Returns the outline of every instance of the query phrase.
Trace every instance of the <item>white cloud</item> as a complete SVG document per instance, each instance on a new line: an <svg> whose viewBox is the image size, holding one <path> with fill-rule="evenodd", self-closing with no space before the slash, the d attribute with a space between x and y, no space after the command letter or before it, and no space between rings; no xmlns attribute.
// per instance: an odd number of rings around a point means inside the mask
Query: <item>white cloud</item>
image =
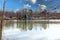
<svg viewBox="0 0 60 40"><path fill-rule="evenodd" d="M32 6L28 4L27 4L23 6L25 7L23 8L30 8Z"/></svg>
<svg viewBox="0 0 60 40"><path fill-rule="evenodd" d="M21 9L17 9L13 12L17 13L16 12L20 10Z"/></svg>
<svg viewBox="0 0 60 40"><path fill-rule="evenodd" d="M40 5L40 7L42 10L46 9L46 5Z"/></svg>
<svg viewBox="0 0 60 40"><path fill-rule="evenodd" d="M36 2L36 0L31 0L31 2L35 4Z"/></svg>

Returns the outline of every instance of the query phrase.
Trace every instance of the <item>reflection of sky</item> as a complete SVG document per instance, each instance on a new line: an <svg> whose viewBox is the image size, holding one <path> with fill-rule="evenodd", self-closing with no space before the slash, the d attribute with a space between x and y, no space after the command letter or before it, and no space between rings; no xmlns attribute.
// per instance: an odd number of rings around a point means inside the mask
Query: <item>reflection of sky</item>
<svg viewBox="0 0 60 40"><path fill-rule="evenodd" d="M48 28L45 30L39 30L39 26L37 30L34 29L34 27L31 31L27 30L29 31L22 31L21 33L20 29L17 29L16 27L13 29L11 29L3 30L4 35L3 33L4 38L7 38L11 40L17 40L15 39L20 40L51 40L60 39L60 24L49 24L49 28ZM38 25L37 24L37 26L38 26Z"/></svg>

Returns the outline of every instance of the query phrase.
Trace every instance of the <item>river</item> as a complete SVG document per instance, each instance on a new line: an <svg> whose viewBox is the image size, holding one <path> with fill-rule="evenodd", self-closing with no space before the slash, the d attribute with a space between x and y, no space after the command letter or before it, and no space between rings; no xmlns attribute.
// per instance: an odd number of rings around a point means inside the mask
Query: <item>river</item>
<svg viewBox="0 0 60 40"><path fill-rule="evenodd" d="M13 21L5 20L3 24L2 33L2 40L60 40L60 23L56 22L58 23L54 22L39 22L35 21L37 22L29 21Z"/></svg>

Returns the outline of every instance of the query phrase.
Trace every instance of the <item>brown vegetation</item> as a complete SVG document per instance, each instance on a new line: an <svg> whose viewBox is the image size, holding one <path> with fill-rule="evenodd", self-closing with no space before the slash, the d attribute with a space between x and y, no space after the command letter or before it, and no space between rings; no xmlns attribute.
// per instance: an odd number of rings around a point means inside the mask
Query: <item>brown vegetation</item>
<svg viewBox="0 0 60 40"><path fill-rule="evenodd" d="M46 11L46 10L42 12L38 13L40 12L35 12L30 9L29 10L25 9L21 10L20 10L16 12L10 11L5 11L4 15L4 19L21 19L25 18L25 16L29 18L30 17L33 19L60 19L60 13L51 13ZM2 18L3 12L4 11L0 11L0 20Z"/></svg>

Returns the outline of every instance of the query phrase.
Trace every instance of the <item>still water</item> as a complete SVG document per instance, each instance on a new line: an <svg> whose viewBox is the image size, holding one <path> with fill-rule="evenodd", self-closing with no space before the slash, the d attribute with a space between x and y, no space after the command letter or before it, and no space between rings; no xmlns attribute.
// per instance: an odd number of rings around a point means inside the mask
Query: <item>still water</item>
<svg viewBox="0 0 60 40"><path fill-rule="evenodd" d="M49 22L40 22L26 21L12 21L6 20L8 21L5 20L3 25L2 32L2 40L60 40L60 23L55 23L51 22L53 23Z"/></svg>

